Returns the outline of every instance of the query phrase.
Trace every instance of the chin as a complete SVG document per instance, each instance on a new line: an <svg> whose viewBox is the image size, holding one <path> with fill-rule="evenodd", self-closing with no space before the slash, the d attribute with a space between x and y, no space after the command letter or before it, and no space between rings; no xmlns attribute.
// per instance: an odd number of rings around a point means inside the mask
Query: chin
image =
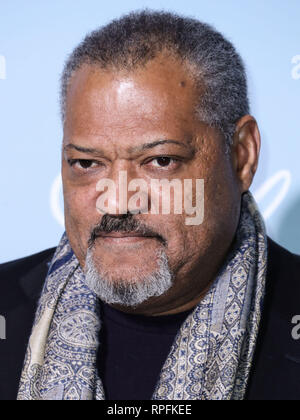
<svg viewBox="0 0 300 420"><path fill-rule="evenodd" d="M133 266L127 262L127 264L108 265L106 261L102 261L94 256L93 249L88 249L85 265L85 280L86 284L100 299L109 304L116 304L133 307L137 306L146 301L152 297L163 295L172 285L173 277L168 265L168 260L165 252L159 252L154 263L152 260L152 267L148 267L145 261L139 260L138 265Z"/></svg>

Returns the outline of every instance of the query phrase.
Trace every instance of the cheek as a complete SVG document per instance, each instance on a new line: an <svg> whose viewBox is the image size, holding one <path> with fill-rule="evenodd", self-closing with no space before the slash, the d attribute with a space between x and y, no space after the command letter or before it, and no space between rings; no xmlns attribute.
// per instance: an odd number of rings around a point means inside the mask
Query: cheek
<svg viewBox="0 0 300 420"><path fill-rule="evenodd" d="M94 188L70 187L66 185L64 187L64 198L65 216L66 230L69 238L72 242L77 241L77 242L86 243L89 237L90 231L93 225L99 221L100 216L96 209L96 193Z"/></svg>
<svg viewBox="0 0 300 420"><path fill-rule="evenodd" d="M229 165L224 164L223 168L216 171L208 180L206 184L205 203L205 211L206 215L205 219L205 223L215 229L222 229L223 225L227 225L231 228L231 222L234 222L237 216L240 203L240 196L238 187L234 178L234 175Z"/></svg>
<svg viewBox="0 0 300 420"><path fill-rule="evenodd" d="M207 175L204 179L204 218L201 224L192 226L186 225L186 219L188 215L182 215L171 218L165 223L166 235L168 239L168 254L171 266L176 269L181 265L186 264L193 266L211 254L229 240L236 229L239 216L239 205L240 201L233 182L231 182L230 175L223 167L222 172L216 171Z"/></svg>
<svg viewBox="0 0 300 420"><path fill-rule="evenodd" d="M169 264L172 270L177 271L180 267L188 262L192 258L194 254L197 249L196 239L197 235L194 230L196 230L194 226L187 226L185 223L186 215L174 215L162 217L161 222L161 226L163 226L162 234L168 240L167 255L169 260Z"/></svg>
<svg viewBox="0 0 300 420"><path fill-rule="evenodd" d="M205 189L205 199L204 203L205 211L203 224L199 227L198 234L198 239L202 253L202 255L209 254L214 254L218 255L229 246L233 239L238 225L240 210L240 197L238 189L235 182L233 173L229 165L225 163L207 178Z"/></svg>

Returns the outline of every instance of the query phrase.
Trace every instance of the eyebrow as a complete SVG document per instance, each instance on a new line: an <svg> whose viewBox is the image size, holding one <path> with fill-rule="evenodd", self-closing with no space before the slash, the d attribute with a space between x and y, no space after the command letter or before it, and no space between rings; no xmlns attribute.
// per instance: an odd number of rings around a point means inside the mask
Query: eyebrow
<svg viewBox="0 0 300 420"><path fill-rule="evenodd" d="M129 149L129 152L132 153L146 150L154 148L154 147L166 144L174 144L187 149L188 149L190 152L192 148L184 143L179 141L170 139L165 139L167 140L158 140L150 143L146 143L142 145L135 147Z"/></svg>
<svg viewBox="0 0 300 420"><path fill-rule="evenodd" d="M99 156L103 156L104 154L104 152L99 149L89 148L87 148L70 143L65 146L64 146L63 150L65 151L72 150L76 150L76 151L88 154L91 154Z"/></svg>
<svg viewBox="0 0 300 420"><path fill-rule="evenodd" d="M164 140L159 140L134 147L129 148L128 151L130 154L133 153L141 152L142 151L151 149L161 145L168 144L174 144L189 150L189 152L193 155L195 152L194 148L182 142L175 140L170 139L166 139ZM101 149L87 148L70 143L63 147L63 151L74 150L84 153L99 156L104 156L104 152Z"/></svg>

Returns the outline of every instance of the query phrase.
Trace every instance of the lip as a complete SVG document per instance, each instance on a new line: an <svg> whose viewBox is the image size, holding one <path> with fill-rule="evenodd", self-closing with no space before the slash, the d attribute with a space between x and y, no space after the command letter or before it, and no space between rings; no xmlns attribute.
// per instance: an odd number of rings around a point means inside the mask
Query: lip
<svg viewBox="0 0 300 420"><path fill-rule="evenodd" d="M135 233L129 233L123 232L125 233L119 232L121 233L115 233L101 234L97 237L105 243L110 243L116 245L123 245L128 244L141 243L145 242L150 239L152 240L154 239L158 239L154 236L151 236L143 235Z"/></svg>
<svg viewBox="0 0 300 420"><path fill-rule="evenodd" d="M152 238L155 236L136 234L138 233L121 233L115 232L117 233L100 234L99 237L106 238L118 238L122 239L129 238L142 238L146 239L148 238Z"/></svg>

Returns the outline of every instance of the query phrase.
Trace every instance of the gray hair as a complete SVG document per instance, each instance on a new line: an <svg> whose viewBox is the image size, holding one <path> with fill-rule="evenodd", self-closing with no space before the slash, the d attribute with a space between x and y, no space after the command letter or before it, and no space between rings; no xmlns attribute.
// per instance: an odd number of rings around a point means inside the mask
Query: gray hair
<svg viewBox="0 0 300 420"><path fill-rule="evenodd" d="M129 307L136 307L150 298L157 296L161 296L169 290L173 283L173 277L168 264L167 256L163 250L157 253L158 259L158 269L151 274L144 276L136 267L134 271L134 282L126 282L121 278L112 280L109 272L103 272L100 261L94 262L93 250L90 246L87 252L85 264L85 273L84 280L89 289L95 293L97 297L108 304L117 304Z"/></svg>
<svg viewBox="0 0 300 420"><path fill-rule="evenodd" d="M61 112L63 122L65 118L66 97L69 83L72 76L83 64L97 64L101 69L132 70L143 65L165 51L172 53L184 62L192 65L194 80L201 90L196 112L199 119L210 126L218 128L224 136L228 150L232 144L236 122L243 116L249 113L249 103L247 89L247 83L244 65L234 46L212 27L195 19L182 17L172 13L145 10L140 12L133 12L90 33L85 38L74 50L66 61L61 80Z"/></svg>

